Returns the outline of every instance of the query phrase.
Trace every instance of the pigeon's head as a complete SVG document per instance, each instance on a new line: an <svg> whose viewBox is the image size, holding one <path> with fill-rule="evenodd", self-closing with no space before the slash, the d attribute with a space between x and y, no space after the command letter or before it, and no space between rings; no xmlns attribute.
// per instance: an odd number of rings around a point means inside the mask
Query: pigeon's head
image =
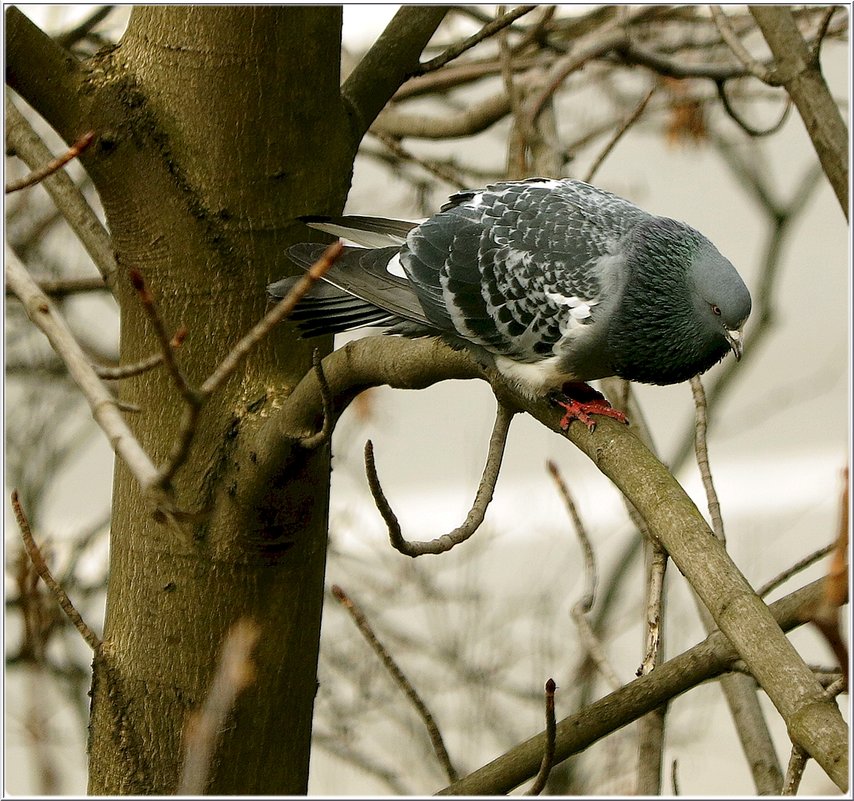
<svg viewBox="0 0 854 801"><path fill-rule="evenodd" d="M633 230L626 254L628 274L624 291L607 337L615 374L627 379L653 384L669 384L684 381L707 370L732 351L737 359L741 359L743 326L751 310L751 296L733 265L701 234L685 224L665 218L654 218Z"/></svg>
<svg viewBox="0 0 854 801"><path fill-rule="evenodd" d="M738 361L743 351L743 327L750 313L752 305L750 294L743 281L733 266L707 239L702 238L688 270L688 280L694 302L698 322L702 321L710 337L723 337Z"/></svg>

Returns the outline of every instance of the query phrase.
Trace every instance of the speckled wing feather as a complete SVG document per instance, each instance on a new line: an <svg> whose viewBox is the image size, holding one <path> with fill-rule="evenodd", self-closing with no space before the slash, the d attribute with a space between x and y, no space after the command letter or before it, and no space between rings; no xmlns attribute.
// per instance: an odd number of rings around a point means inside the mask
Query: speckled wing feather
<svg viewBox="0 0 854 801"><path fill-rule="evenodd" d="M451 331L492 351L521 362L534 362L552 355L555 344L595 319L597 307L610 281L603 271L618 266L621 245L628 230L650 216L632 204L580 181L533 179L529 181L498 183L476 192L463 192L452 196L441 212L410 232L400 259L415 287L426 316L438 328Z"/></svg>
<svg viewBox="0 0 854 801"><path fill-rule="evenodd" d="M412 284L404 277L388 271L388 263L398 255L399 247L388 247L376 249L346 247L342 255L324 276L323 280L347 294L331 292L322 288L324 284L317 284L299 304L291 317L296 321L317 318L320 311L328 314L330 324L341 309L346 313L333 327L323 327L319 319L317 333L333 333L368 324L386 325L403 319L418 324L429 324ZM307 270L325 251L327 245L302 243L288 248L288 257ZM271 294L282 296L286 285L280 282L269 289ZM348 315L353 318L348 326Z"/></svg>

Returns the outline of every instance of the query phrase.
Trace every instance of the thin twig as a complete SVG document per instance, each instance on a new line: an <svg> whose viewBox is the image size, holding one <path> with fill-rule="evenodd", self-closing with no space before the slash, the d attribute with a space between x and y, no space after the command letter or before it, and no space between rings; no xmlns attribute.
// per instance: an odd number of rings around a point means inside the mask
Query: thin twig
<svg viewBox="0 0 854 801"><path fill-rule="evenodd" d="M797 744L793 744L785 776L784 783L781 794L785 796L792 795L796 795L809 757L808 753Z"/></svg>
<svg viewBox="0 0 854 801"><path fill-rule="evenodd" d="M468 182L463 181L459 175L449 168L436 162L419 157L402 146L398 139L380 131L371 130L370 133L382 142L385 147L400 160L410 162L417 165L432 175L449 184L459 189L465 189L469 186Z"/></svg>
<svg viewBox="0 0 854 801"><path fill-rule="evenodd" d="M679 796L680 794L678 779L678 760L674 758L671 764L671 783L672 795Z"/></svg>
<svg viewBox="0 0 854 801"><path fill-rule="evenodd" d="M434 58L422 63L415 74L419 75L436 70L443 66L480 42L496 34L522 16L537 8L536 4L526 6L520 6L488 23L476 33L449 47L442 53Z"/></svg>
<svg viewBox="0 0 854 801"><path fill-rule="evenodd" d="M583 181L587 182L591 182L596 173L602 164L623 136L637 121L643 113L652 96L655 94L657 87L653 86L613 135L606 145L594 161Z"/></svg>
<svg viewBox="0 0 854 801"><path fill-rule="evenodd" d="M329 246L318 259L293 286L286 296L275 306L235 345L227 356L201 386L200 391L203 396L209 396L226 380L250 351L279 323L289 316L294 308L315 283L325 274L342 255L344 248L342 241L337 241Z"/></svg>
<svg viewBox="0 0 854 801"><path fill-rule="evenodd" d="M828 554L834 549L835 545L833 543L823 547L806 556L767 582L756 590L757 595L764 597L798 573L810 566Z"/></svg>
<svg viewBox="0 0 854 801"><path fill-rule="evenodd" d="M80 277L76 278L46 279L35 279L42 292L53 298L62 298L72 295L96 291L109 291L110 287L105 284L103 277ZM6 295L12 294L7 286Z"/></svg>
<svg viewBox="0 0 854 801"><path fill-rule="evenodd" d="M539 795L544 790L554 762L556 742L556 727L555 704L554 698L556 685L553 679L549 678L545 685L546 735L546 741L543 758L537 775L527 795Z"/></svg>
<svg viewBox="0 0 854 801"><path fill-rule="evenodd" d="M163 360L172 379L187 404L194 405L198 402L196 390L192 388L176 361L168 332L155 304L153 295L147 286L141 272L134 268L129 271L129 279L139 298L145 312L154 329L160 347Z"/></svg>
<svg viewBox="0 0 854 801"><path fill-rule="evenodd" d="M412 704L424 723L437 757L451 782L456 781L458 774L451 761L439 729L431 712L413 686L406 677L389 652L378 639L365 615L343 589L337 585L332 585L332 592L334 596L348 612L361 633L378 656L391 676Z"/></svg>
<svg viewBox="0 0 854 801"><path fill-rule="evenodd" d="M581 599L572 607L571 615L579 631L579 635L588 657L595 665L612 689L618 689L622 683L609 661L602 643L588 620L587 615L594 603L597 584L597 572L594 553L591 542L568 487L555 463L549 460L547 467L558 488L570 517L582 548L585 566L585 590Z"/></svg>
<svg viewBox="0 0 854 801"><path fill-rule="evenodd" d="M60 584L55 580L42 555L33 537L28 520L20 503L17 490L12 491L11 500L15 516L19 525L24 546L31 561L39 576L51 592L70 621L78 631L95 654L101 653L102 641L85 622Z"/></svg>
<svg viewBox="0 0 854 801"><path fill-rule="evenodd" d="M121 380L139 375L161 364L164 360L163 352L158 352L134 364L115 366L92 365L96 373L102 380ZM188 332L185 326L181 326L169 342L170 349L176 349L181 346Z"/></svg>
<svg viewBox="0 0 854 801"><path fill-rule="evenodd" d="M690 381L695 407L695 449L697 462L703 485L705 489L712 528L717 538L725 543L726 539L719 501L714 486L709 462L706 435L707 431L707 408L705 394L701 380L699 376L694 376Z"/></svg>
<svg viewBox="0 0 854 801"><path fill-rule="evenodd" d="M719 5L710 5L709 8L716 26L722 38L742 66L752 75L764 83L774 86L779 84L771 70L752 56L743 44L733 29L728 19Z"/></svg>
<svg viewBox="0 0 854 801"><path fill-rule="evenodd" d="M333 425L333 396L323 369L319 350L315 348L312 355L312 365L315 372L320 390L323 419L320 430L313 434L302 439L299 444L306 449L315 449L325 444L331 436Z"/></svg>
<svg viewBox="0 0 854 801"><path fill-rule="evenodd" d="M471 537L482 523L488 506L492 499L501 466L508 431L515 412L499 402L485 466L474 502L463 524L447 534L429 541L407 541L403 536L399 522L383 492L376 469L372 444L370 440L366 443L364 456L366 473L370 489L377 507L388 527L390 542L395 549L407 556L416 557L423 554L437 554L446 552Z"/></svg>
<svg viewBox="0 0 854 801"><path fill-rule="evenodd" d="M251 659L252 652L260 636L260 627L251 619L240 619L232 626L226 635L215 674L202 707L191 715L187 722L184 739L185 749L178 794L186 796L201 795L205 793L214 754L228 717L232 710L240 693L255 681L255 669Z"/></svg>
<svg viewBox="0 0 854 801"><path fill-rule="evenodd" d="M10 182L5 185L5 193L9 194L36 185L49 176L63 168L67 163L76 158L91 145L95 137L95 131L89 131L78 138L66 152L43 166L33 171L25 177Z"/></svg>

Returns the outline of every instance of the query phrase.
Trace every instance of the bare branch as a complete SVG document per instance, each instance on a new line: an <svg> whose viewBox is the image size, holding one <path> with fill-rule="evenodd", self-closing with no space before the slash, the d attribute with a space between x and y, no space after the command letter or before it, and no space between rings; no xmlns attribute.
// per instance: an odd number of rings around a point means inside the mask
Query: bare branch
<svg viewBox="0 0 854 801"><path fill-rule="evenodd" d="M727 17L719 5L710 5L709 8L715 24L723 39L741 64L748 72L759 80L773 86L780 84L773 74L772 70L752 57L734 31Z"/></svg>
<svg viewBox="0 0 854 801"><path fill-rule="evenodd" d="M643 113L650 100L657 90L654 85L644 97L623 123L615 132L609 141L594 161L583 180L588 183L592 181L594 176L605 160L623 136L640 117Z"/></svg>
<svg viewBox="0 0 854 801"><path fill-rule="evenodd" d="M650 674L636 679L557 723L555 761L560 762L689 689L726 671L738 656L729 639L717 629L701 643L660 665ZM543 732L512 748L498 758L440 791L437 795L503 795L535 775L540 765L547 735ZM803 604L814 603L822 593L822 581L816 581L769 606L772 615L782 629L788 631L803 624L800 611ZM848 744L838 750L843 755Z"/></svg>
<svg viewBox="0 0 854 801"><path fill-rule="evenodd" d="M61 169L68 163L78 156L94 142L95 135L94 131L89 131L76 140L68 150L60 156L53 159L43 166L35 170L23 178L9 182L5 186L5 193L9 194L36 185Z"/></svg>
<svg viewBox="0 0 854 801"><path fill-rule="evenodd" d="M781 776L776 755L764 715L758 700L755 683L748 677L734 675L722 678L722 688L734 720L740 741L750 764L757 790L761 793L775 793L779 791ZM710 469L706 437L707 431L707 409L705 393L699 376L694 376L690 382L695 405L695 448L698 466L705 491L714 534L723 545L726 541L722 516ZM700 607L699 612L705 626L709 631L714 624L706 607Z"/></svg>
<svg viewBox="0 0 854 801"><path fill-rule="evenodd" d="M260 627L251 619L241 619L232 625L225 637L213 680L201 708L188 719L184 735L185 749L178 794L184 796L197 796L206 793L208 779L216 748L227 720L240 693L255 681L255 669L250 656L261 634Z"/></svg>
<svg viewBox="0 0 854 801"><path fill-rule="evenodd" d="M192 388L175 360L173 345L158 311L152 294L146 285L143 277L139 270L132 268L129 272L129 279L139 298L144 310L154 329L160 348L162 358L173 381L187 404L195 405L199 402L196 391Z"/></svg>
<svg viewBox="0 0 854 801"><path fill-rule="evenodd" d="M833 543L817 550L803 558L767 582L756 590L758 596L764 597L798 573L810 566L834 550L835 544Z"/></svg>
<svg viewBox="0 0 854 801"><path fill-rule="evenodd" d="M719 502L712 478L708 455L706 436L707 432L707 408L705 394L701 380L699 376L694 376L690 381L695 407L695 447L698 467L707 498L708 507L713 530L716 536L722 543L726 542L724 527Z"/></svg>
<svg viewBox="0 0 854 801"><path fill-rule="evenodd" d="M449 47L441 54L421 64L417 73L418 75L437 70L458 57L463 53L488 38L494 35L537 7L536 5L523 5L499 16L485 25L480 31Z"/></svg>
<svg viewBox="0 0 854 801"><path fill-rule="evenodd" d="M55 40L62 48L69 49L79 41L84 38L101 22L111 13L115 6L111 5L105 5L98 8L86 18L73 28L54 38Z"/></svg>
<svg viewBox="0 0 854 801"><path fill-rule="evenodd" d="M19 526L26 551L38 575L49 589L68 618L92 650L97 654L101 651L102 643L100 639L85 622L80 614L76 609L65 591L52 575L33 537L28 520L19 501L17 490L13 490L11 497L12 506Z"/></svg>
<svg viewBox="0 0 854 801"><path fill-rule="evenodd" d="M210 375L202 385L200 391L203 396L210 396L232 373L249 352L279 323L288 317L302 298L311 288L331 267L343 253L343 244L339 241L330 245L313 265L299 279L284 298L277 304L236 344L214 372Z"/></svg>
<svg viewBox="0 0 854 801"><path fill-rule="evenodd" d="M649 557L647 598L646 605L646 631L644 657L636 675L641 676L651 672L657 663L660 651L663 597L664 591L664 581L668 559L667 552L652 540L650 544L651 551Z"/></svg>
<svg viewBox="0 0 854 801"><path fill-rule="evenodd" d="M377 117L371 130L394 137L412 137L432 139L455 138L479 133L507 115L510 110L510 100L503 91L489 97L457 114L445 115L433 117L390 109L382 111Z"/></svg>
<svg viewBox="0 0 854 801"><path fill-rule="evenodd" d="M834 190L844 214L848 219L848 130L839 108L833 98L821 72L799 30L790 9L782 6L757 6L749 7L776 60L776 73L797 107L826 175Z"/></svg>
<svg viewBox="0 0 854 801"><path fill-rule="evenodd" d="M717 92L723 108L729 117L749 136L755 138L759 138L771 135L780 130L788 118L792 105L791 98L787 96L786 103L779 120L768 128L763 130L755 128L745 121L738 113L730 102L726 89L726 82L719 80L716 84Z"/></svg>
<svg viewBox="0 0 854 801"><path fill-rule="evenodd" d="M175 474L186 460L195 435L197 421L202 407L207 400L229 377L248 354L273 328L290 314L303 296L310 290L311 286L327 272L343 252L343 244L339 241L330 245L321 256L293 286L285 297L280 301L238 342L197 390L188 387L188 392L182 393L186 402L181 424L172 452L166 462L159 470L156 484L162 488L167 488Z"/></svg>
<svg viewBox="0 0 854 801"><path fill-rule="evenodd" d="M537 775L533 784L526 795L539 795L544 790L554 762L556 733L555 702L554 698L556 687L554 680L550 678L546 681L545 690L546 724L546 742L544 755Z"/></svg>
<svg viewBox="0 0 854 801"><path fill-rule="evenodd" d="M619 688L622 683L609 661L601 642L595 633L586 615L594 605L597 582L597 573L594 552L584 524L578 512L570 491L558 469L556 464L550 460L546 465L559 490L582 547L585 567L585 590L581 599L572 607L571 615L579 630L579 634L588 656L591 659L613 690Z"/></svg>
<svg viewBox="0 0 854 801"><path fill-rule="evenodd" d="M473 505L463 524L449 533L430 541L412 542L404 539L399 523L384 494L376 471L372 443L368 441L365 448L365 466L370 488L376 504L388 527L391 544L398 551L413 558L423 554L437 554L446 552L471 537L482 523L487 508L492 498L496 482L499 474L508 432L515 410L511 410L499 401L486 463Z"/></svg>
<svg viewBox="0 0 854 801"><path fill-rule="evenodd" d="M811 62L815 65L820 68L820 59L821 49L824 39L827 34L831 20L834 14L841 7L834 5L830 5L825 11L818 26L816 34L814 38L810 53Z"/></svg>
<svg viewBox="0 0 854 801"><path fill-rule="evenodd" d="M108 286L112 287L117 268L109 234L100 222L83 195L66 173L62 171L45 178L42 185L48 192L59 210L81 242ZM44 164L53 156L8 96L5 101L6 125L6 145L32 169Z"/></svg>
<svg viewBox="0 0 854 801"><path fill-rule="evenodd" d="M163 352L159 352L134 364L115 366L92 365L96 373L102 380L122 380L139 375L161 364L164 360ZM187 334L187 329L182 326L168 343L170 350L180 347Z"/></svg>
<svg viewBox="0 0 854 801"><path fill-rule="evenodd" d="M53 298L63 298L73 295L96 291L110 290L102 277L81 277L79 278L44 279L34 279L42 292ZM12 294L7 286L6 295Z"/></svg>
<svg viewBox="0 0 854 801"><path fill-rule="evenodd" d="M419 166L432 175L458 189L468 189L468 182L462 180L458 174L437 162L423 159L403 147L397 139L380 131L371 131L370 133L382 142L385 147L399 159L410 162Z"/></svg>
<svg viewBox="0 0 854 801"><path fill-rule="evenodd" d="M438 759L452 783L457 780L457 772L453 765L434 717L411 683L406 677L389 652L378 639L366 617L345 591L339 585L332 585L332 594L346 609L368 643L379 657L388 672L412 704L424 723Z"/></svg>
<svg viewBox="0 0 854 801"><path fill-rule="evenodd" d="M22 303L29 318L48 338L53 348L67 366L71 376L80 388L92 411L93 416L108 438L114 450L125 462L143 489L147 490L155 485L158 473L151 460L142 448L115 405L115 400L96 374L67 325L46 296L40 290L11 250L6 248L6 281Z"/></svg>
<svg viewBox="0 0 854 801"><path fill-rule="evenodd" d="M809 755L804 749L797 745L793 744L781 794L785 796L792 795L796 795L809 757Z"/></svg>
<svg viewBox="0 0 854 801"><path fill-rule="evenodd" d="M379 113L406 79L417 73L420 67L419 56L448 11L448 6L402 6L381 35L351 73L342 86L341 95L350 112L354 137L357 142L371 126Z"/></svg>

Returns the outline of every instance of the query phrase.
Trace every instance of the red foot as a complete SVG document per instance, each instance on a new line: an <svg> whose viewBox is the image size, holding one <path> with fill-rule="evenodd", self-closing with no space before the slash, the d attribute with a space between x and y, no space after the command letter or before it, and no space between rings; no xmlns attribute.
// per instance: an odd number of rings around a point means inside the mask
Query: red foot
<svg viewBox="0 0 854 801"><path fill-rule="evenodd" d="M578 420L586 425L589 431L594 431L596 423L589 415L594 414L610 417L628 425L628 421L624 413L611 407L610 403L602 396L588 401L579 401L571 398L555 399L556 404L564 409L565 413L560 422L561 428L566 431L573 420Z"/></svg>

